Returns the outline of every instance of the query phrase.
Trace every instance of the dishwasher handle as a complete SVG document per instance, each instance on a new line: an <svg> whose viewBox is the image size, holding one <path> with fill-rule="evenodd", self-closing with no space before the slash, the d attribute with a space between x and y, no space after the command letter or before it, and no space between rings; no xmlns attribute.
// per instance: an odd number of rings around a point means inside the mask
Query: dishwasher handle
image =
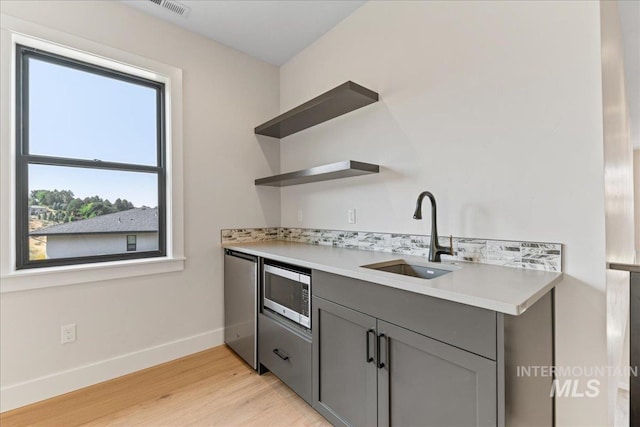
<svg viewBox="0 0 640 427"><path fill-rule="evenodd" d="M225 249L225 255L244 259L249 261L256 262L257 262L257 257L243 253L228 249Z"/></svg>

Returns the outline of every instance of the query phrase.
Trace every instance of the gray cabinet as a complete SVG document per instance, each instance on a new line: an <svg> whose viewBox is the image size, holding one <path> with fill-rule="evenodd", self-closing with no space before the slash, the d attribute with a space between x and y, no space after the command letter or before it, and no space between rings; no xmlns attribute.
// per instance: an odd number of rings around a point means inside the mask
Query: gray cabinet
<svg viewBox="0 0 640 427"><path fill-rule="evenodd" d="M315 270L313 270L313 295L390 322L421 334L496 361L497 339L497 332L496 328L497 314L493 311L401 290L377 284Z"/></svg>
<svg viewBox="0 0 640 427"><path fill-rule="evenodd" d="M377 413L377 392L376 388L377 370L374 358L376 319L372 317L328 301L316 297L312 299L313 314L313 407L335 425L372 426L376 425Z"/></svg>
<svg viewBox="0 0 640 427"><path fill-rule="evenodd" d="M403 328L318 297L314 297L314 364L314 408L335 425L356 426L411 426L430 425L442 427L487 426L496 424L496 362L437 341Z"/></svg>
<svg viewBox="0 0 640 427"><path fill-rule="evenodd" d="M525 377L517 375L518 366L553 366L553 295L547 294L520 316L512 316L328 273L313 270L314 291L312 311L313 407L335 425L354 426L419 426L454 427L477 426L511 427L554 425L553 401L549 396L552 377Z"/></svg>
<svg viewBox="0 0 640 427"><path fill-rule="evenodd" d="M378 426L416 426L425 425L442 427L485 426L496 426L496 363L490 360L383 321L378 320L378 331L380 350L380 359L378 363Z"/></svg>

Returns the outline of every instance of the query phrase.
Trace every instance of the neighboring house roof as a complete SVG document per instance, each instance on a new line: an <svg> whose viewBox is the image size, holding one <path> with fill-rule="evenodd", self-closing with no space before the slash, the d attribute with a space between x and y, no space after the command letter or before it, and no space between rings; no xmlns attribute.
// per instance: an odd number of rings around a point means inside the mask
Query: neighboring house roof
<svg viewBox="0 0 640 427"><path fill-rule="evenodd" d="M132 209L99 216L92 218L55 225L32 231L29 235L36 236L78 234L130 233L137 232L158 232L158 217L156 208L135 208Z"/></svg>

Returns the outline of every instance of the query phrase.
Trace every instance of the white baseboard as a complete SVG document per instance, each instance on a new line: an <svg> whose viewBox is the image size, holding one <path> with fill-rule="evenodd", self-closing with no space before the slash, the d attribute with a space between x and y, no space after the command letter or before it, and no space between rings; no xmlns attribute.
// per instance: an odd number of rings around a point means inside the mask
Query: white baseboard
<svg viewBox="0 0 640 427"><path fill-rule="evenodd" d="M10 385L0 388L0 412L6 411L95 384L166 362L223 344L224 328L210 331L127 354L122 355L19 383Z"/></svg>

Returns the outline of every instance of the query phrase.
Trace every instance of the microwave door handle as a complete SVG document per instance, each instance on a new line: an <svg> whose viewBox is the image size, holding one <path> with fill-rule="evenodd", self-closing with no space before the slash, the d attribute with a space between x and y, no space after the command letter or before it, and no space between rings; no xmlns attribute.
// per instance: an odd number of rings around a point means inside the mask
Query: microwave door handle
<svg viewBox="0 0 640 427"><path fill-rule="evenodd" d="M269 265L265 265L264 268L265 272L282 277L288 279L298 282L300 282L300 274L287 270L276 267Z"/></svg>

